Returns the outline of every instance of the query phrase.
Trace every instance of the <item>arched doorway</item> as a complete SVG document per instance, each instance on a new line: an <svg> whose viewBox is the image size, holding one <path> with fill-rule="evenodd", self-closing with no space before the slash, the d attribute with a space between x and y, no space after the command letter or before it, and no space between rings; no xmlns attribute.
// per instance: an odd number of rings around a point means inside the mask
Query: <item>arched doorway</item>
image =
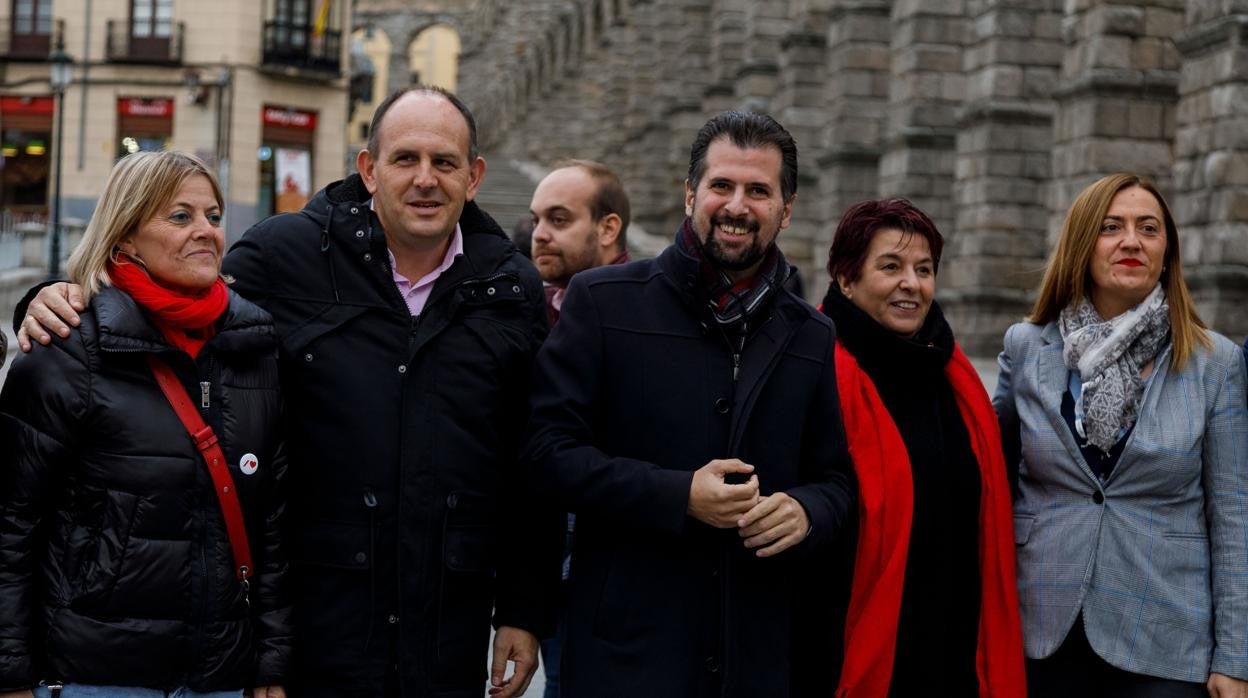
<svg viewBox="0 0 1248 698"><path fill-rule="evenodd" d="M421 30L409 45L408 52L410 79L413 84L422 84L440 87L455 92L457 85L459 57L461 46L459 34L449 26L436 24Z"/></svg>

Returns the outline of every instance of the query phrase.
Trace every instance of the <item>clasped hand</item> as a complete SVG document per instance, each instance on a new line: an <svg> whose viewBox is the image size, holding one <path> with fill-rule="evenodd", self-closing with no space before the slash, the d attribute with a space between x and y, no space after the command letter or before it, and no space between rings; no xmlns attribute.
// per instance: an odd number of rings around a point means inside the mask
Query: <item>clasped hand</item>
<svg viewBox="0 0 1248 698"><path fill-rule="evenodd" d="M746 548L755 550L757 556L763 558L773 556L800 542L808 533L810 526L808 517L802 505L785 493L779 492L766 496L760 495L758 479L753 466L736 459L712 460L696 471L691 484L687 512L692 517L710 526L723 529L737 528ZM727 476L739 473L749 479L739 484L728 483Z"/></svg>

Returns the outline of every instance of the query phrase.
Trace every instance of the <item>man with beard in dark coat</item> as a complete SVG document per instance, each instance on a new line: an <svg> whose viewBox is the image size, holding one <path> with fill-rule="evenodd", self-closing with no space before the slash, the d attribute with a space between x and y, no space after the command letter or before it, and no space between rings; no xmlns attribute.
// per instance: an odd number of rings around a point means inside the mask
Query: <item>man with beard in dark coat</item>
<svg viewBox="0 0 1248 698"><path fill-rule="evenodd" d="M272 314L278 331L290 476L288 514L296 648L292 695L313 697L382 696L477 698L482 695L491 617L497 630L489 678L499 698L523 694L537 666L538 637L550 634L554 620L549 597L557 585L562 521L556 512L540 535L517 460L526 412L532 359L547 329L539 276L492 219L472 202L486 171L477 153L475 121L458 97L436 88L416 87L396 92L374 112L368 147L357 158L358 173L318 191L302 212L272 217L249 230L225 259L223 271L235 278L234 289ZM69 315L68 288L56 286L41 292L21 328L26 345L64 326L50 314ZM503 676L509 659L516 664L512 679Z"/></svg>
<svg viewBox="0 0 1248 698"><path fill-rule="evenodd" d="M685 197L687 217L672 245L654 260L582 271L570 281L559 321L538 357L528 458L537 488L577 516L561 682L564 697L789 697L797 584L809 564L829 554L852 509L852 476L840 417L833 364L834 329L830 321L782 286L792 270L774 242L789 221L797 185L797 149L786 129L766 115L727 112L703 125L692 147Z"/></svg>

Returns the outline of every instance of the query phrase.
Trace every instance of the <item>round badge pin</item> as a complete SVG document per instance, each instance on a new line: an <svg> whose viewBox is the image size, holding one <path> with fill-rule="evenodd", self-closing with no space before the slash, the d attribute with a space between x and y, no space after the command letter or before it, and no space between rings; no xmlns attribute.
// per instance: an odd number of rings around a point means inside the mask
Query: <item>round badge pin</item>
<svg viewBox="0 0 1248 698"><path fill-rule="evenodd" d="M239 464L239 468L242 473L246 475L253 475L258 469L258 459L253 453L246 453L241 457Z"/></svg>

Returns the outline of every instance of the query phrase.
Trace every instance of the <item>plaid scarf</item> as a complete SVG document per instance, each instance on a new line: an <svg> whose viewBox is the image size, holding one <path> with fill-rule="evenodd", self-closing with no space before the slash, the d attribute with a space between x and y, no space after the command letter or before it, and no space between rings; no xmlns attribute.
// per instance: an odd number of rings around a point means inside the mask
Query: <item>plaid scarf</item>
<svg viewBox="0 0 1248 698"><path fill-rule="evenodd" d="M741 325L743 329L752 323L748 322L766 303L774 290L779 289L791 272L791 268L778 248L774 243L768 247L758 269L754 275L734 282L726 272L703 254L702 243L693 229L691 219L686 218L677 234L676 245L683 254L698 261L701 273L702 289L706 294L708 306L719 325L726 327Z"/></svg>

